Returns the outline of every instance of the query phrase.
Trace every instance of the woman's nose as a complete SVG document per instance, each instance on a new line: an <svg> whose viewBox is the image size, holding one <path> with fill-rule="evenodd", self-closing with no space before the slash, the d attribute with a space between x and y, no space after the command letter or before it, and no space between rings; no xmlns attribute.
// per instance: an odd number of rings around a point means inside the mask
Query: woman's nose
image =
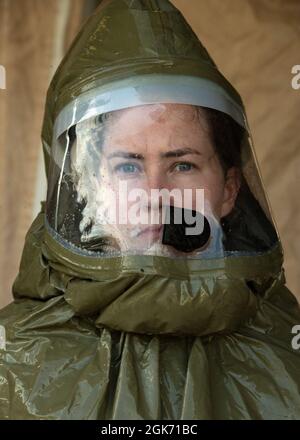
<svg viewBox="0 0 300 440"><path fill-rule="evenodd" d="M166 177L158 165L153 165L150 170L147 170L145 182L145 189L147 193L147 208L145 205L145 209L153 211L153 217L161 215L161 211L163 204L163 196L160 190L167 189L167 181Z"/></svg>
<svg viewBox="0 0 300 440"><path fill-rule="evenodd" d="M167 179L165 173L161 170L159 166L155 166L150 170L146 173L146 184L149 190L156 190L167 189L167 184L168 186Z"/></svg>

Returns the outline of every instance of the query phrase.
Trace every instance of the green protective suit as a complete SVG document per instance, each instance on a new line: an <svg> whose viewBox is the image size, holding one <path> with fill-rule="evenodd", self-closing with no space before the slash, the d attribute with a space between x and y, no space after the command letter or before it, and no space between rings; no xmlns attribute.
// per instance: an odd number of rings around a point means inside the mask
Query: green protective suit
<svg viewBox="0 0 300 440"><path fill-rule="evenodd" d="M79 254L65 247L45 226L45 203L27 235L19 273L13 287L14 301L0 312L2 343L0 350L0 419L300 419L300 350L291 341L297 337L295 326L300 324L300 306L285 285L282 248L279 240L267 251L215 260L179 260L157 256L128 256L99 259ZM244 108L239 95L220 73L206 51L181 15L168 1L152 0L104 0L83 27L54 76L48 92L43 131L43 142L47 176L49 171L54 121L63 108L76 98L110 82L147 75L187 75L207 80L223 91L237 107Z"/></svg>

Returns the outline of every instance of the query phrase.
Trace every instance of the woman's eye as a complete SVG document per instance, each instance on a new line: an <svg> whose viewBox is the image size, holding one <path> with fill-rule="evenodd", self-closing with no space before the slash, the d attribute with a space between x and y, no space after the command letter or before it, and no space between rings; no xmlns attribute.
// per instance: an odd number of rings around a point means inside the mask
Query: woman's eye
<svg viewBox="0 0 300 440"><path fill-rule="evenodd" d="M186 172L191 171L194 167L194 165L190 163L186 162L181 162L183 163L177 163L174 168L177 171L182 172Z"/></svg>
<svg viewBox="0 0 300 440"><path fill-rule="evenodd" d="M125 164L120 164L118 165L114 168L115 172L119 173L128 174L135 174L141 172L141 170L139 166L135 164L129 163L123 163Z"/></svg>

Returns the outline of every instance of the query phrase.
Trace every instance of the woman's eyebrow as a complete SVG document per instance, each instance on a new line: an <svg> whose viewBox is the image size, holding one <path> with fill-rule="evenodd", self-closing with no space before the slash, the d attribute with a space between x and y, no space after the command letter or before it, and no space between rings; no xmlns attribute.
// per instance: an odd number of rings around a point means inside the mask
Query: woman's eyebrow
<svg viewBox="0 0 300 440"><path fill-rule="evenodd" d="M121 151L116 151L112 153L108 156L108 159L116 158L135 159L140 160L144 160L144 156L141 154L130 152L119 150Z"/></svg>
<svg viewBox="0 0 300 440"><path fill-rule="evenodd" d="M177 157L175 158L186 156L184 155L189 155L194 154L202 156L203 154L199 151L197 149L189 148L181 148L179 149L173 150L163 153L160 154L161 158L170 158ZM120 150L119 150L110 154L108 157L109 160L113 158L123 158L128 159L145 160L145 159L144 155L137 153Z"/></svg>
<svg viewBox="0 0 300 440"><path fill-rule="evenodd" d="M180 157L191 154L202 155L202 153L196 149L190 148L180 148L182 149L173 150L167 151L169 152L163 153L162 152L161 157L165 158Z"/></svg>

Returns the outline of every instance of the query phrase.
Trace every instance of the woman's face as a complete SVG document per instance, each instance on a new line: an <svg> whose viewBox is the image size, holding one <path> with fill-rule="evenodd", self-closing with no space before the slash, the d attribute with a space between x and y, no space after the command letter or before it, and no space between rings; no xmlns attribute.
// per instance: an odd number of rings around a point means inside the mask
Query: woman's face
<svg viewBox="0 0 300 440"><path fill-rule="evenodd" d="M232 168L225 176L217 155L214 150L203 111L195 106L171 104L153 104L117 111L109 121L105 131L100 173L103 185L116 194L116 207L111 202L111 208L116 210L117 216L130 213L134 203L137 207L137 200L124 199L120 190L126 186L128 193L138 188L148 193L148 198L138 205L139 214L150 209L156 211L155 224L151 224L151 216L148 224L133 224L128 215L125 225L117 221L116 227L125 247L139 250L148 248L161 239L163 217L162 212L163 202L153 198L153 190L177 191L183 198L174 198L172 204L183 208L184 190L190 190L191 197L186 201L185 208L198 210L196 190L204 190L205 209L218 220L231 211L238 191L238 179L236 170Z"/></svg>

